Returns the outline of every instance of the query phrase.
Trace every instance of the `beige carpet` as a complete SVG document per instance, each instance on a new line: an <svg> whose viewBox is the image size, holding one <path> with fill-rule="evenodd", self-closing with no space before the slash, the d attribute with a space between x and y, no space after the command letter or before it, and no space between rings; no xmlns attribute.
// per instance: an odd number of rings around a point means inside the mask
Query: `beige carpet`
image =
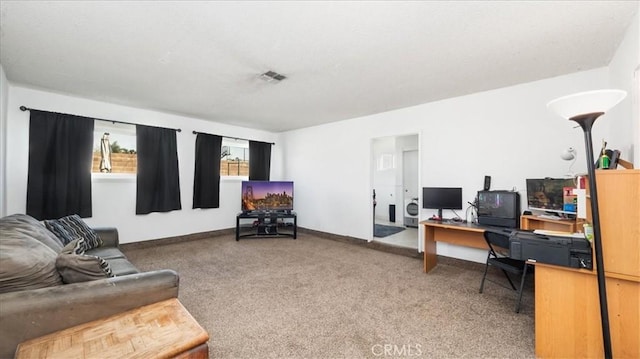
<svg viewBox="0 0 640 359"><path fill-rule="evenodd" d="M484 295L478 293L482 273L477 267L442 263L428 274L423 273L421 260L319 237L304 232L295 240L288 238L244 239L236 243L234 236L226 235L147 248L124 247L126 255L142 270L170 268L180 273L180 300L210 335L210 357L215 358L375 358L385 357L426 358L534 358L534 332L532 284L528 283L520 315L514 312L515 293L491 282L486 283ZM502 283L501 273L494 272L493 279Z"/></svg>

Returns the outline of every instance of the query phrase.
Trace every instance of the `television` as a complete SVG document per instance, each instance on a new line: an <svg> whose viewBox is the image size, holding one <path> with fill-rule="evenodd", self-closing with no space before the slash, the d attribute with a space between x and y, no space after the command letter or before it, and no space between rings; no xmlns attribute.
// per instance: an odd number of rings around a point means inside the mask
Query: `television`
<svg viewBox="0 0 640 359"><path fill-rule="evenodd" d="M253 212L277 212L275 211L289 212L293 210L294 183L291 181L253 181L242 181L241 188L242 212L246 213Z"/></svg>
<svg viewBox="0 0 640 359"><path fill-rule="evenodd" d="M438 209L438 218L442 220L442 209L462 209L462 188L458 187L423 187L422 200L423 208L428 209Z"/></svg>
<svg viewBox="0 0 640 359"><path fill-rule="evenodd" d="M518 192L501 190L493 191L478 191L476 200L478 224L489 226L493 226L513 228L519 228L520 216L520 197Z"/></svg>
<svg viewBox="0 0 640 359"><path fill-rule="evenodd" d="M526 179L527 197L527 203L529 210L547 212L561 216L574 215L577 213L577 199L572 190L576 187L573 178L543 178L541 179Z"/></svg>

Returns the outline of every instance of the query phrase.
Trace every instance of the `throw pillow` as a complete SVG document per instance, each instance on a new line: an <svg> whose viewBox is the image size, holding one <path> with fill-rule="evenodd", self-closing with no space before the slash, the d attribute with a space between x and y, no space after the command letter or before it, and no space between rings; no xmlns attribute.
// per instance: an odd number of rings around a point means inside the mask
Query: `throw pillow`
<svg viewBox="0 0 640 359"><path fill-rule="evenodd" d="M108 262L97 256L79 254L85 252L82 243L83 239L81 238L72 241L63 248L56 260L56 267L61 276L64 283L73 283L82 282L111 277L114 277Z"/></svg>
<svg viewBox="0 0 640 359"><path fill-rule="evenodd" d="M85 250L100 247L103 243L95 231L88 226L77 214L68 216L55 220L45 220L44 222L46 227L58 237L65 245L78 238L84 238L85 242Z"/></svg>
<svg viewBox="0 0 640 359"><path fill-rule="evenodd" d="M79 238L71 242L60 251L70 251L70 253L80 255L85 254L86 249L86 243L84 239L85 238Z"/></svg>

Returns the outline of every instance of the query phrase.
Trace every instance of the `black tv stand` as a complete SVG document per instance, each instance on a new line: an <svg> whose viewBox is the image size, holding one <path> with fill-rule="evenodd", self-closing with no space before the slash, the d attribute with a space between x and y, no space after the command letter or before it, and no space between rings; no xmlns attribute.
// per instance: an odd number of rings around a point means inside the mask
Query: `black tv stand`
<svg viewBox="0 0 640 359"><path fill-rule="evenodd" d="M286 236L297 239L297 217L295 213L291 211L275 211L273 212L243 212L238 214L236 218L236 241L244 237L258 237L281 236Z"/></svg>

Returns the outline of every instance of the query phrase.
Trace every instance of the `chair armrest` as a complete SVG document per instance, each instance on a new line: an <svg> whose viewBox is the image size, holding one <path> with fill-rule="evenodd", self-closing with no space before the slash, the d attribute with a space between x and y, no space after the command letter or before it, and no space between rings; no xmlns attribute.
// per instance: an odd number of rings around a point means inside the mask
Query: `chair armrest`
<svg viewBox="0 0 640 359"><path fill-rule="evenodd" d="M62 285L45 288L0 294L0 358L13 357L18 344L27 340L84 323L171 298L178 298L179 275L173 270L157 270L86 282Z"/></svg>
<svg viewBox="0 0 640 359"><path fill-rule="evenodd" d="M99 227L97 228L93 228L94 230L102 240L104 247L119 247L119 238L117 228L113 227Z"/></svg>

